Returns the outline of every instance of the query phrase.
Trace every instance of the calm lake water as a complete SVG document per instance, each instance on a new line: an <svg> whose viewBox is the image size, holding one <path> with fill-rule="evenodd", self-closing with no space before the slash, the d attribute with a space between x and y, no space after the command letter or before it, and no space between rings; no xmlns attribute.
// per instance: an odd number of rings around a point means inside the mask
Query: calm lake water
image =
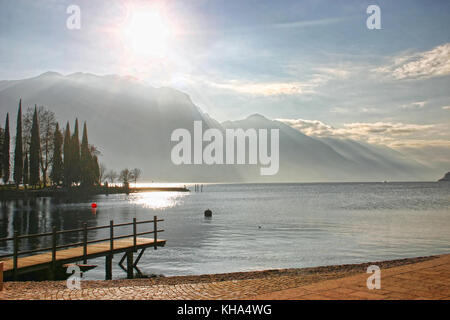
<svg viewBox="0 0 450 320"><path fill-rule="evenodd" d="M160 226L166 231L160 236L168 241L165 247L157 250L147 249L139 264L142 271L147 274L182 275L256 270L276 268L303 267L372 261L438 254L450 252L450 183L360 183L306 184L253 184L205 185L201 193L180 193L154 192L122 195L97 196L74 203L66 203L49 198L42 198L35 201L7 201L2 203L0 209L0 238L12 236L14 228L22 234L49 232L54 224L60 229L80 228L85 221L90 226L108 225L111 219L116 223L129 222L135 217L139 220L151 219L155 215L164 219ZM104 279L104 258L89 261L100 266L86 273L86 279ZM49 246L51 239L46 242L22 241L21 246L29 249L41 246ZM117 266L120 256L116 255L114 261L113 278L122 278L127 275ZM62 243L82 241L75 234L58 239ZM91 239L109 236L109 230L89 233ZM11 244L0 243L0 253L12 252ZM213 211L213 218L205 219L203 213L208 207ZM99 205L95 215L90 206L93 201ZM131 233L131 228L126 229L115 234Z"/></svg>

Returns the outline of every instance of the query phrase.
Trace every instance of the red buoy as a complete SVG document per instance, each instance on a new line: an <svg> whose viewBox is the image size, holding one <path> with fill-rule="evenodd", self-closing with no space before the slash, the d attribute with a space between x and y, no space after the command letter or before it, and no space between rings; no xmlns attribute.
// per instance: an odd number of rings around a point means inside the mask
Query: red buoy
<svg viewBox="0 0 450 320"><path fill-rule="evenodd" d="M91 206L93 209L97 208L97 204L96 203L92 203Z"/></svg>

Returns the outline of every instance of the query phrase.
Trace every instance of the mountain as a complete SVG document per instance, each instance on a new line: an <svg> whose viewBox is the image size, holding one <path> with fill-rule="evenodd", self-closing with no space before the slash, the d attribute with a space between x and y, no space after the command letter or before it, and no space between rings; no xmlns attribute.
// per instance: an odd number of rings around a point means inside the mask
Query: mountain
<svg viewBox="0 0 450 320"><path fill-rule="evenodd" d="M228 121L221 124L226 128L268 128L279 129L280 135L280 169L277 177L277 181L381 181L388 180L411 181L426 180L433 171L396 151L386 147L374 146L354 141L329 138L316 138L310 137L282 122L268 119L257 114L240 121ZM247 177L244 171L240 173L248 180L256 174L247 170ZM265 180L262 176L259 180Z"/></svg>
<svg viewBox="0 0 450 320"><path fill-rule="evenodd" d="M117 169L139 167L143 172L142 180L149 181L248 182L339 181L423 180L430 176L430 169L413 161L391 149L367 145L352 140L322 139L310 137L283 123L268 119L261 115L254 115L242 120L219 123L196 107L187 94L171 88L153 88L142 83L136 79L111 75L107 76L100 76L84 73L76 73L65 76L55 72L48 72L36 77L22 80L0 81L0 94L1 118L8 112L16 115L19 98L25 107L31 107L35 104L42 105L55 112L61 127L65 127L65 121L69 120L72 127L76 117L81 121L88 121L89 141L98 147L102 153L101 161L111 168ZM221 130L236 128L280 129L280 168L278 174L273 176L260 176L259 165L218 165L212 166L196 164L175 166L171 161L171 150L176 143L170 140L172 132L179 128L187 128L193 137L193 121L203 121L203 130L214 128Z"/></svg>
<svg viewBox="0 0 450 320"><path fill-rule="evenodd" d="M450 172L447 172L443 178L439 179L439 181L450 181Z"/></svg>
<svg viewBox="0 0 450 320"><path fill-rule="evenodd" d="M193 104L188 95L170 88L153 88L145 85L134 79L114 76L98 76L90 74L78 73L65 76L51 71L37 77L15 81L0 81L0 102L2 117L7 111L16 115L18 102L21 97L23 106L42 105L55 112L61 127L65 129L65 121L69 120L72 129L76 116L81 121L87 121L90 142L99 147L102 154L101 160L110 168L118 170L127 167L132 168L137 167L142 169L144 180L188 181L196 178L202 181L214 181L223 177L232 181L239 180L231 168L215 168L204 165L177 166L172 164L170 156L173 144L170 140L171 134L177 128L192 128L195 120L204 121L206 129L211 121Z"/></svg>

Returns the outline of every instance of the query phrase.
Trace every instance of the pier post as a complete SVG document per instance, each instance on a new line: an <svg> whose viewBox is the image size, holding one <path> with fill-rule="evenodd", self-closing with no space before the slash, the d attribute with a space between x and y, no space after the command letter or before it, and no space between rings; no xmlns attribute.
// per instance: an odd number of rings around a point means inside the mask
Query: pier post
<svg viewBox="0 0 450 320"><path fill-rule="evenodd" d="M4 290L3 289L3 267L4 263L2 262L0 262L0 291Z"/></svg>
<svg viewBox="0 0 450 320"><path fill-rule="evenodd" d="M57 238L57 231L56 226L53 226L52 231L52 261L51 266L50 279L53 280L55 279L56 273L56 256Z"/></svg>
<svg viewBox="0 0 450 320"><path fill-rule="evenodd" d="M112 264L114 248L114 221L110 219L110 252L105 258L105 280L111 280L112 278Z"/></svg>
<svg viewBox="0 0 450 320"><path fill-rule="evenodd" d="M157 250L157 216L154 216L154 232L153 230L154 236L154 250Z"/></svg>
<svg viewBox="0 0 450 320"><path fill-rule="evenodd" d="M137 227L136 218L133 218L133 238L134 252L137 252Z"/></svg>
<svg viewBox="0 0 450 320"><path fill-rule="evenodd" d="M13 255L13 279L16 280L17 280L18 276L18 250L19 252L18 244L19 246L18 239L18 232L16 231L14 231L13 250L14 250Z"/></svg>
<svg viewBox="0 0 450 320"><path fill-rule="evenodd" d="M110 255L106 255L105 260L105 280L111 280L112 278L112 256Z"/></svg>
<svg viewBox="0 0 450 320"><path fill-rule="evenodd" d="M133 279L133 251L129 250L126 254L127 258L127 278L129 279Z"/></svg>
<svg viewBox="0 0 450 320"><path fill-rule="evenodd" d="M83 223L83 263L86 264L87 264L87 232L88 234L87 227L87 223Z"/></svg>

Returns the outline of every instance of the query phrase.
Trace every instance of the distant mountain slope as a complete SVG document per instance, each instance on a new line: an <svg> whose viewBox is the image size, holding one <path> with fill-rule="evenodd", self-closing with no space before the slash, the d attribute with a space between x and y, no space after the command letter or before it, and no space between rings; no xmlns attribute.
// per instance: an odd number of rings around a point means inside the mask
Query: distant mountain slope
<svg viewBox="0 0 450 320"><path fill-rule="evenodd" d="M171 163L170 153L173 144L170 140L172 131L178 128L192 129L194 120L203 120L207 129L206 119L201 111L193 104L188 95L170 88L152 88L132 79L113 76L101 76L79 73L66 76L57 73L49 72L34 78L15 81L0 81L0 104L2 113L9 112L16 115L19 98L22 98L23 106L43 105L55 112L63 128L67 119L72 127L76 116L81 121L87 120L90 142L98 146L103 154L102 160L111 168L138 167L143 169L143 180L157 180L183 181L195 179L206 181L216 181L222 177L226 177L232 181L240 179L234 175L231 168L215 168L208 166L176 166Z"/></svg>
<svg viewBox="0 0 450 320"><path fill-rule="evenodd" d="M359 142L352 140L344 139L323 138L319 139L344 156L358 165L355 169L361 170L361 177L369 179L380 178L386 180L414 180L414 181L427 179L433 170L421 164L394 150L387 147L372 145L363 142Z"/></svg>
<svg viewBox="0 0 450 320"><path fill-rule="evenodd" d="M430 169L406 157L398 152L388 148L368 145L351 140L343 140L328 138L312 138L281 122L268 119L260 115L252 115L246 119L238 121L228 121L221 124L226 128L278 128L280 132L280 171L277 178L281 181L376 181L392 180L413 181L426 179L430 173Z"/></svg>
<svg viewBox="0 0 450 320"><path fill-rule="evenodd" d="M447 172L444 176L443 178L439 179L439 181L450 181L450 172Z"/></svg>
<svg viewBox="0 0 450 320"><path fill-rule="evenodd" d="M90 74L78 73L65 76L54 72L48 72L36 77L22 80L0 81L0 96L1 118L7 112L11 113L11 119L15 119L18 101L21 97L24 106L43 105L56 113L61 127L65 127L65 121L69 119L72 126L76 116L81 121L87 120L90 142L98 146L103 154L101 161L106 163L108 167L119 170L125 167L140 167L143 171L143 181L208 181L212 182L255 181L270 181L274 182L293 181L366 181L399 180L416 180L427 179L429 169L412 161L390 149L361 144L354 141L327 139L319 139L307 136L283 123L270 120L260 115L254 115L239 121L228 121L221 124L197 108L186 94L170 88L154 88L143 84L135 79L115 76L98 76ZM202 120L204 129L214 127L223 130L227 128L278 128L280 132L280 170L276 176L259 176L259 166L249 165L186 165L176 166L171 163L170 152L175 143L170 141L171 133L178 128L185 128L192 132L194 120Z"/></svg>

